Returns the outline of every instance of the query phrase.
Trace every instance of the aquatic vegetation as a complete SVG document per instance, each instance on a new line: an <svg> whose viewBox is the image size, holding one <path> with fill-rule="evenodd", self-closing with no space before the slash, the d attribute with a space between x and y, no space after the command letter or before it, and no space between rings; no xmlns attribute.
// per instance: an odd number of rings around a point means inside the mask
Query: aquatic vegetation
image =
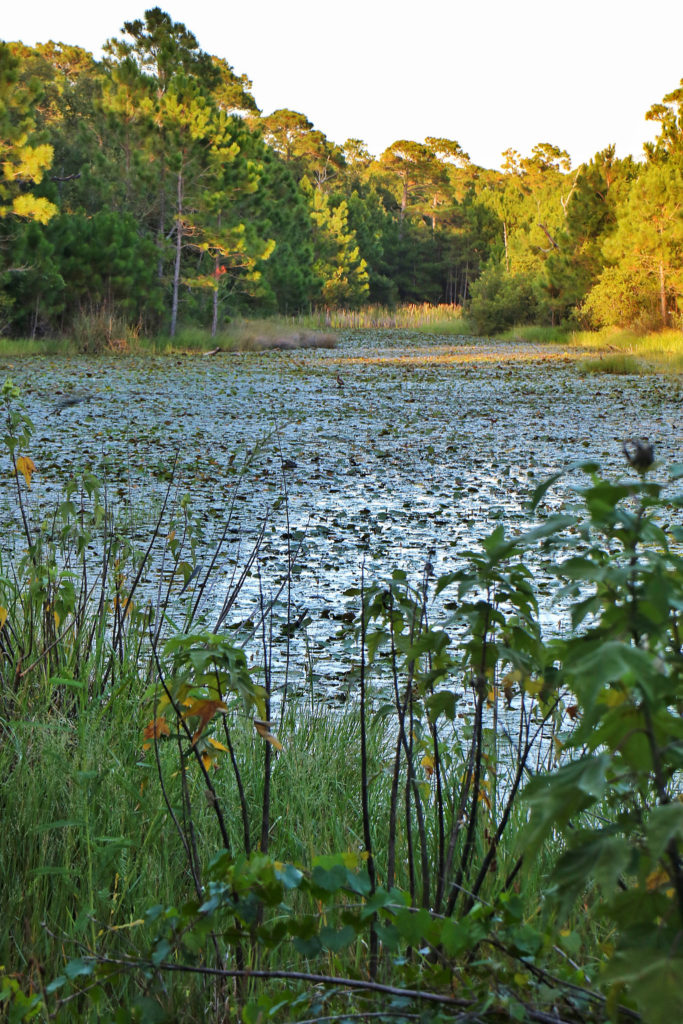
<svg viewBox="0 0 683 1024"><path fill-rule="evenodd" d="M12 880L10 927L2 959L15 973L0 980L3 998L68 1020L76 1000L81 1011L191 1020L207 1010L247 1021L368 1013L412 1016L431 1002L434 1022L473 1012L482 1020L546 1018L560 1000L565 1021L608 1020L618 1000L627 1019L658 1006L660 987L670 1008L678 961L666 944L675 914L676 770L678 663L669 638L680 614L678 467L665 487L648 478L634 436L654 443L657 473L677 455L681 393L658 377L595 381L563 358L540 359L514 346L445 345L397 334L341 338L337 350L198 359L25 360L5 390L5 430L14 477L6 476L0 581L3 760L8 828L1 847L4 878ZM621 903L651 947L647 985L634 980ZM636 718L665 771L660 779L627 734ZM529 805L536 857L523 859ZM613 901L612 854L627 896ZM614 916L608 930L593 911L602 900ZM533 804L519 802L522 786L543 771L530 792ZM584 469L534 486L575 461ZM91 400L55 410L63 398L87 393ZM655 672L666 675L667 690L644 686ZM635 781L629 797L620 788L623 770ZM599 477L598 460L619 482Z"/></svg>

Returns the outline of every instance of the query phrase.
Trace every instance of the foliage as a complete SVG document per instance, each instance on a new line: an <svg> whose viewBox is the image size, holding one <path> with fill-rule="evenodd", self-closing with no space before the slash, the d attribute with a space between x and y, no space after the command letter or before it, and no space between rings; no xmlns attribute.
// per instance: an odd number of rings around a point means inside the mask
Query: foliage
<svg viewBox="0 0 683 1024"><path fill-rule="evenodd" d="M38 812L26 862L2 839L21 892L27 881L53 909L34 904L21 963L12 960L0 994L17 1020L47 1012L56 1020L87 1019L193 1020L209 1006L216 1019L344 1019L354 1014L446 1020L469 1015L481 1020L561 1020L666 1019L679 1004L681 897L680 744L682 590L680 465L666 486L651 480L652 448L640 439L624 445L632 474L624 480L604 481L593 464L581 467L589 482L577 493L584 510L542 516L522 534L507 534L501 525L463 557L457 569L435 578L430 564L417 584L396 569L390 579L357 587L358 615L345 629L358 654L357 705L330 731L317 733L297 779L297 798L287 792L307 719L294 702L275 720L267 658L258 682L241 647L222 627L234 593L210 620L202 602L212 573L197 564L197 522L185 500L177 510L162 508L144 552L111 519L103 488L90 474L70 483L53 519L36 528L31 515L31 426L11 381L2 387L6 441L26 548L0 577L0 667L8 823ZM541 627L529 552L539 549L573 615L570 635L546 637ZM315 848L335 816L316 833L322 787L332 795L337 772L349 773L341 789L335 848ZM163 589L154 609L137 596L155 544L164 536ZM47 819L37 809L41 758L27 756L32 744L55 753ZM102 556L101 598L89 597L87 552L94 543ZM304 789L316 809L292 847ZM40 942L58 958L36 967L26 954ZM540 509L557 476L536 489L532 506ZM181 587L179 611L169 610L173 579ZM604 919L611 921L608 941L595 940ZM114 800L126 827L106 815ZM149 871L164 863L163 886Z"/></svg>
<svg viewBox="0 0 683 1024"><path fill-rule="evenodd" d="M527 275L506 275L501 265L493 264L484 270L481 276L473 285L471 291L472 297L469 312L476 325L477 333L488 335L504 331L518 323L531 323L536 321L538 306L531 277Z"/></svg>
<svg viewBox="0 0 683 1024"><path fill-rule="evenodd" d="M606 268L588 294L581 306L581 317L590 327L597 328L616 326L639 329L651 329L657 326L660 318L658 308L659 297L657 283L642 269L622 264Z"/></svg>
<svg viewBox="0 0 683 1024"><path fill-rule="evenodd" d="M55 243L55 235L83 234L83 219L114 217L136 228L137 242L125 238L119 263L131 257L125 276L136 282L135 254L146 253L146 300L121 298L144 331L175 332L180 326L210 326L215 335L234 314L311 313L314 308L356 308L366 303L471 306L479 330L497 333L522 320L545 326L613 323L645 329L678 323L681 292L680 196L681 190L680 89L673 90L647 114L661 129L657 141L646 147L647 163L617 159L612 145L573 171L566 151L550 142L537 143L527 156L507 149L500 172L475 166L455 138L398 139L376 158L359 138L335 145L303 113L283 108L262 116L246 76L237 76L227 61L203 52L190 29L155 7L106 42L102 61L68 43L3 44L0 89L0 328L31 337L68 333L85 312L102 312L101 282L110 275L98 267L89 293L72 302L69 281L74 256ZM129 310L108 305L105 312L127 318Z"/></svg>
<svg viewBox="0 0 683 1024"><path fill-rule="evenodd" d="M0 41L0 221L11 216L47 223L56 211L55 205L46 198L35 193L32 187L40 184L46 171L51 167L54 148L48 143L35 138L34 104L40 99L40 83L35 79L27 86L19 82L19 62L6 43Z"/></svg>
<svg viewBox="0 0 683 1024"><path fill-rule="evenodd" d="M679 522L667 531L661 517L683 507L681 495L665 500L663 486L646 477L653 460L652 447L637 439L625 445L625 454L641 479L615 482L602 480L593 469L590 484L581 491L588 515L571 545L564 542L566 557L555 567L565 595L572 600L572 635L556 647L561 668L556 684L568 688L575 697L578 726L563 742L564 764L549 776L536 778L525 791L532 809L529 837L532 845L551 828L562 831L567 845L554 874L558 894L566 907L590 884L595 885L603 912L615 921L617 939L602 978L613 998L626 991L648 1021L664 1021L683 1006L678 979L681 969L680 936L683 923L683 890L681 776L681 700L683 696L683 652L681 641L683 590L682 529ZM537 503L547 489L544 484L534 495ZM683 467L676 466L673 479L683 477Z"/></svg>

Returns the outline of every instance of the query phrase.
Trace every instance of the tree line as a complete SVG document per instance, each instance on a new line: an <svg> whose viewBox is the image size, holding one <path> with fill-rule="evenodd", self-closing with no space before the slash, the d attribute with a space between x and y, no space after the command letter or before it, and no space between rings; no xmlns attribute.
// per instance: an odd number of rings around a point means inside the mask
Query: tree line
<svg viewBox="0 0 683 1024"><path fill-rule="evenodd" d="M516 323L617 325L646 330L680 325L683 290L683 83L646 113L658 126L657 141L644 147L643 161L617 158L611 145L574 170L561 147L541 142L526 157L507 149L500 172L476 166L455 139L397 140L376 158L358 138L335 145L301 113L283 109L263 117L246 76L237 76L226 60L204 53L191 31L155 7L105 44L101 61L77 46L51 42L30 47L18 42L0 42L0 333L32 337L70 331L77 318L107 311L146 331L175 330L180 323L202 324L216 331L234 314L295 313L313 308L425 302L465 305L481 333L500 331Z"/></svg>

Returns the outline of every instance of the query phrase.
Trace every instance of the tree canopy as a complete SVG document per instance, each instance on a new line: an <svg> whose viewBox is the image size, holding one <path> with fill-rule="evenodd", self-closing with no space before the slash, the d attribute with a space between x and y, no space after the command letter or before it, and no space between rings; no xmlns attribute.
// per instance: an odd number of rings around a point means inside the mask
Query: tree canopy
<svg viewBox="0 0 683 1024"><path fill-rule="evenodd" d="M21 335L64 331L83 310L105 306L152 329L175 329L180 322L219 325L238 312L293 312L315 306L358 306L368 301L466 304L480 329L495 332L522 318L540 323L614 324L648 327L680 324L683 285L683 83L650 108L646 117L660 126L657 140L645 146L642 162L618 158L609 144L588 163L572 169L568 153L555 143L539 142L526 156L509 147L498 172L473 165L460 140L436 137L397 140L375 157L360 138L334 143L301 112L281 108L265 115L258 109L247 75L237 75L227 60L204 52L190 29L154 7L105 42L103 60L67 43L0 43L0 329ZM115 254L110 274L91 261L92 275L74 287L77 246L82 251ZM146 286L121 289L114 282L126 279Z"/></svg>

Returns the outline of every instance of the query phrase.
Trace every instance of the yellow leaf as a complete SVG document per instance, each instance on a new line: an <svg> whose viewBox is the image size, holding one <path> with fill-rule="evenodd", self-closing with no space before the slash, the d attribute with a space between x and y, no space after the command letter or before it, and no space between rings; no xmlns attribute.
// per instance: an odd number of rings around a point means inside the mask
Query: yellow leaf
<svg viewBox="0 0 683 1024"><path fill-rule="evenodd" d="M435 764L433 757L430 755L425 755L421 761L421 765L424 767L429 778L431 778L434 770Z"/></svg>
<svg viewBox="0 0 683 1024"><path fill-rule="evenodd" d="M31 458L26 456L19 456L16 461L16 474L21 473L24 477L28 488L30 489L32 475L36 470L35 464Z"/></svg>
<svg viewBox="0 0 683 1024"><path fill-rule="evenodd" d="M662 886L670 884L670 877L667 871L661 867L658 867L652 872L648 876L646 880L646 886L648 891L653 891L662 887Z"/></svg>
<svg viewBox="0 0 683 1024"><path fill-rule="evenodd" d="M183 714L183 718L198 717L200 721L199 725L192 738L192 745L196 743L209 722L217 711L229 711L227 706L222 700L213 700L197 699L189 702L188 710Z"/></svg>
<svg viewBox="0 0 683 1024"><path fill-rule="evenodd" d="M229 752L227 747L218 741L212 738L208 738L208 743L214 748L221 751Z"/></svg>
<svg viewBox="0 0 683 1024"><path fill-rule="evenodd" d="M523 679L521 671L516 669L507 673L503 679L501 683L505 686L514 683L521 683Z"/></svg>
<svg viewBox="0 0 683 1024"><path fill-rule="evenodd" d="M0 606L0 631L4 626L8 617L8 610L2 606Z"/></svg>
<svg viewBox="0 0 683 1024"><path fill-rule="evenodd" d="M527 694L531 696L537 696L542 690L545 682L544 677L540 676L535 679L530 678L524 681L524 689Z"/></svg>
<svg viewBox="0 0 683 1024"><path fill-rule="evenodd" d="M282 745L270 731L271 722L254 719L254 726L259 735L274 746L276 750L280 751L283 749Z"/></svg>
<svg viewBox="0 0 683 1024"><path fill-rule="evenodd" d="M55 610L53 613L54 618L55 622L55 626L58 630L61 621L59 613Z"/></svg>

